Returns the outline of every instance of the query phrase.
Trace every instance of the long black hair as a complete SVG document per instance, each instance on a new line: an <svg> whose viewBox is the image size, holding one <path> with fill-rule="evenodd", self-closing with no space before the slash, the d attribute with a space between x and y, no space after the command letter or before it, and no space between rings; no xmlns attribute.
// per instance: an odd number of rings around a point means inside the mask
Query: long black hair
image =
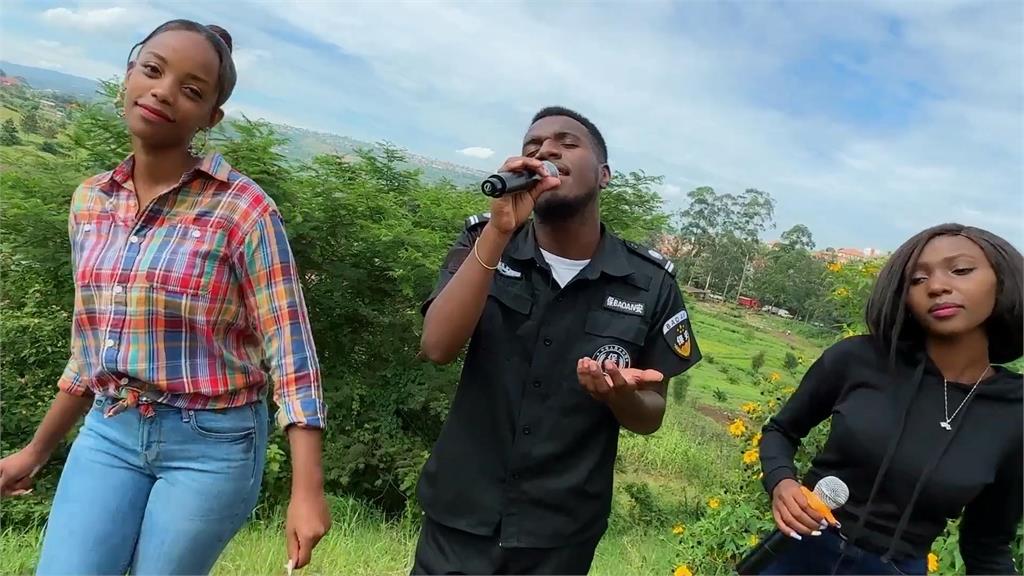
<svg viewBox="0 0 1024 576"><path fill-rule="evenodd" d="M924 247L933 238L946 235L963 236L978 245L984 253L993 269L997 279L995 304L991 315L984 324L988 336L990 360L997 365L1010 362L1024 355L1024 305L1021 300L1024 287L1024 259L1019 251L1004 239L983 229L952 223L929 228L915 235L896 250L882 269L875 283L866 308L866 322L872 337L895 358L898 347L907 346L919 350L924 344L924 330L909 313L906 303L910 277Z"/></svg>
<svg viewBox="0 0 1024 576"><path fill-rule="evenodd" d="M142 40L133 46L128 56L128 68L132 67L142 47L150 40L161 33L171 31L185 31L194 32L203 36L211 45L217 53L219 60L219 69L217 81L218 92L215 108L219 108L227 101L234 89L237 79L237 75L232 56L232 39L230 35L224 28L214 25L203 25L190 20L176 19L161 24Z"/></svg>

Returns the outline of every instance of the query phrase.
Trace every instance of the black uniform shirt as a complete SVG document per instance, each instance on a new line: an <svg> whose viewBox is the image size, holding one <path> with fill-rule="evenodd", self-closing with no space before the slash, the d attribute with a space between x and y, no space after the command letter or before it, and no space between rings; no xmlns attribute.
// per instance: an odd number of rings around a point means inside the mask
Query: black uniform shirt
<svg viewBox="0 0 1024 576"><path fill-rule="evenodd" d="M670 262L656 252L625 242L604 229L597 249L589 264L563 288L559 287L539 249L532 224L519 228L506 248L493 279L485 308L470 340L462 374L447 421L419 480L418 495L425 512L436 522L479 535L497 534L502 547L558 547L603 534L610 508L619 423L607 405L592 398L578 382L576 367L581 356L616 361L619 366L660 370L667 380L694 365L701 358ZM434 291L422 307L424 312L467 258L488 217L474 215L449 253Z"/></svg>

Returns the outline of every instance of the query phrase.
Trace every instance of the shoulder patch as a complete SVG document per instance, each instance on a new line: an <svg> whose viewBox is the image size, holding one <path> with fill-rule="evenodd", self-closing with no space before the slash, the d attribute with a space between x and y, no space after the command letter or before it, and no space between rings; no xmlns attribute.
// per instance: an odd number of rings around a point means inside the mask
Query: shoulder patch
<svg viewBox="0 0 1024 576"><path fill-rule="evenodd" d="M630 250L642 257L652 262L662 268L670 275L674 277L675 269L674 263L668 258L656 251L631 241L626 241L625 244Z"/></svg>
<svg viewBox="0 0 1024 576"><path fill-rule="evenodd" d="M489 221L491 214L488 212L484 213L471 216L465 220L465 225L466 229L470 229L484 224Z"/></svg>

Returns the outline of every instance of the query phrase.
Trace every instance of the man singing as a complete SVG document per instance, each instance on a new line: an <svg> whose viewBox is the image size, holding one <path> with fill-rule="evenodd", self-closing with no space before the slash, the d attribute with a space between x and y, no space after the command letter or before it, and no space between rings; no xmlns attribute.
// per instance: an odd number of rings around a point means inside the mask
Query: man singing
<svg viewBox="0 0 1024 576"><path fill-rule="evenodd" d="M587 574L596 546L607 527L619 426L644 435L659 429L665 410L667 381L694 365L701 357L673 271L673 264L657 252L619 239L599 221L599 194L611 178L605 142L595 125L578 113L562 108L547 108L537 113L523 141L522 156L507 159L501 171L529 171L544 177L530 190L493 199L490 214L471 217L443 264L437 286L424 305L423 356L440 365L454 360L468 340L470 347L447 422L421 475L417 493L425 513L412 571L416 574ZM548 174L541 162L551 161L559 173Z"/></svg>

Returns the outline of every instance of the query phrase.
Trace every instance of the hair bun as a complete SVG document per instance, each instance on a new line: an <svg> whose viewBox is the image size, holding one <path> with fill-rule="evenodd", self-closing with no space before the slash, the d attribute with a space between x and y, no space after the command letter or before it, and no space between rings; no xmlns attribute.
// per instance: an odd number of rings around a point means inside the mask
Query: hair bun
<svg viewBox="0 0 1024 576"><path fill-rule="evenodd" d="M228 47L229 51L233 50L233 44L231 35L229 34L227 30L219 26L210 24L212 25L207 25L207 28L213 32L219 37L220 37L227 47Z"/></svg>

